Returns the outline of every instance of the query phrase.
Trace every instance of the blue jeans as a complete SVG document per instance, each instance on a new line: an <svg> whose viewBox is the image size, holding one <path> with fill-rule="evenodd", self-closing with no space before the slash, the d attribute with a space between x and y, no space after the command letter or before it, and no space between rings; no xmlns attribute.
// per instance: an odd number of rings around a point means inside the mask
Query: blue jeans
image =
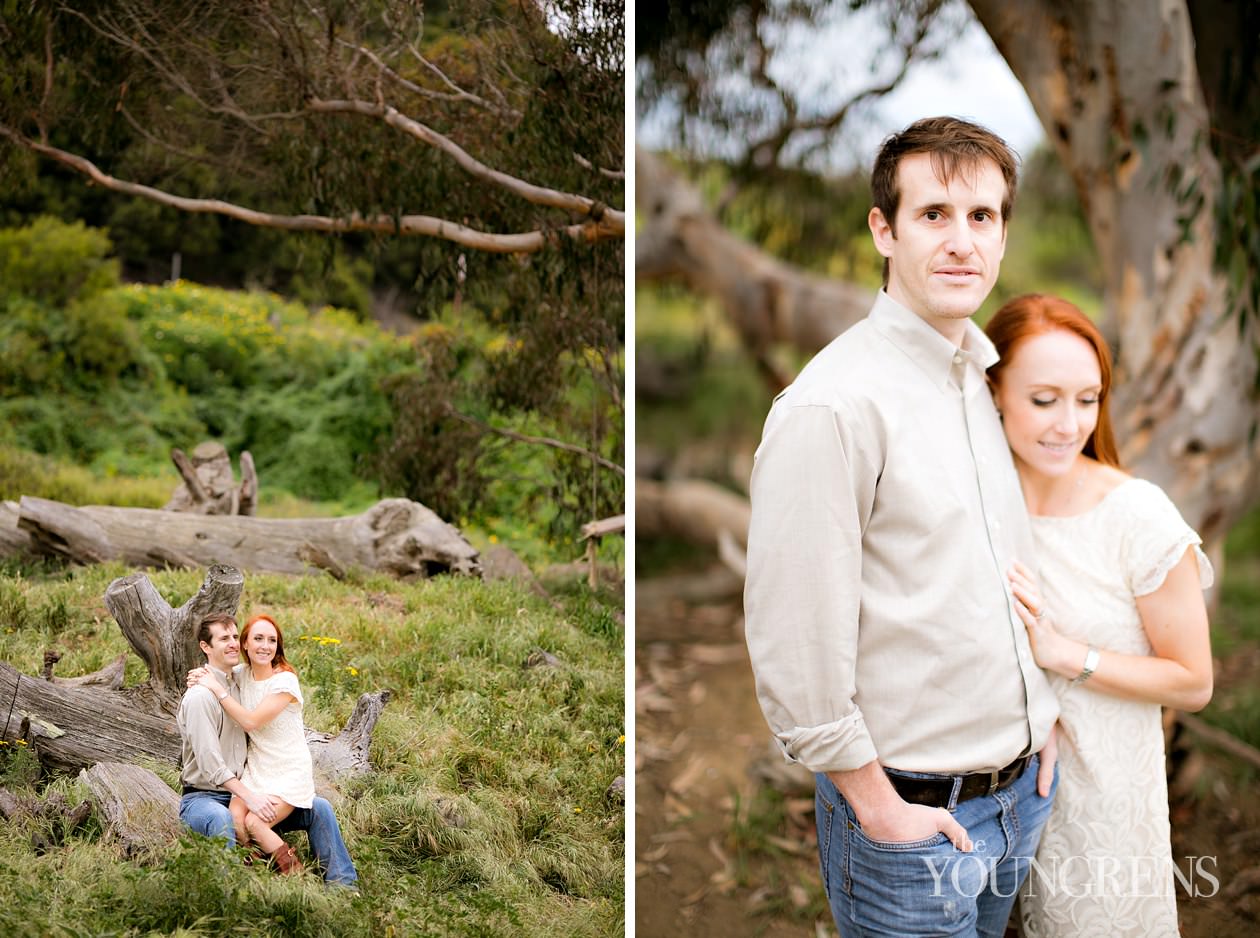
<svg viewBox="0 0 1260 938"><path fill-rule="evenodd" d="M877 842L866 837L851 807L825 774L816 774L816 816L823 883L839 933L844 938L865 938L869 936L1002 938L1017 893L1029 871L1055 793L1044 799L1035 791L1039 760L1035 756L1017 782L993 794L959 803L952 813L974 842L973 853L958 852L943 834L911 843Z"/></svg>
<svg viewBox="0 0 1260 938"><path fill-rule="evenodd" d="M301 829L307 832L311 850L322 867L325 883L349 886L357 882L358 875L344 843L339 826L331 806L327 799L316 796L311 808L296 808L273 828L279 834ZM228 805L232 794L226 791L191 791L181 797L179 815L183 824L195 832L210 837L225 839L230 847L236 845L235 833Z"/></svg>

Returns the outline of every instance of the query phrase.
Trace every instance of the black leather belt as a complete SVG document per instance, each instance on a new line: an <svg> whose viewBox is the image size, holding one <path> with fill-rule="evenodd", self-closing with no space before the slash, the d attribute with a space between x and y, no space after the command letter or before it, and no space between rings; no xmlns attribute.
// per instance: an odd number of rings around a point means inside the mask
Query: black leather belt
<svg viewBox="0 0 1260 938"><path fill-rule="evenodd" d="M1027 767L1030 756L1021 756L1000 770L960 775L943 775L924 778L901 775L886 770L886 775L899 795L907 802L937 807L950 807L951 803L955 805L972 798L986 796L1007 787L1019 778Z"/></svg>

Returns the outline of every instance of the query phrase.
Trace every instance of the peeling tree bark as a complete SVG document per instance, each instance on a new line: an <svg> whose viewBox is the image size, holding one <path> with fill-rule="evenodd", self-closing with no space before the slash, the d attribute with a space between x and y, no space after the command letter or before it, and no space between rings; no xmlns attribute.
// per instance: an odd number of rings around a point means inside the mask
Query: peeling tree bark
<svg viewBox="0 0 1260 938"><path fill-rule="evenodd" d="M1220 169L1210 149L1210 123L1194 56L1195 40L1185 2L1139 5L1081 0L1073 2L976 0L971 6L1030 97L1049 138L1074 179L1106 275L1105 301L1117 357L1116 394L1113 402L1122 459L1134 472L1162 486L1209 545L1221 541L1233 523L1255 502L1260 481L1256 343L1259 338L1252 322L1241 334L1238 314L1228 308L1225 277L1213 268L1214 208L1220 185Z"/></svg>
<svg viewBox="0 0 1260 938"><path fill-rule="evenodd" d="M95 506L75 507L44 499L23 496L18 509L18 527L28 534L33 551L83 564L120 560L131 565L193 567L224 563L245 569L298 574L323 569L341 578L353 567L383 571L405 578L448 572L480 576L479 554L458 531L420 503L404 499L385 499L358 516L328 519L280 519L186 514L148 509Z"/></svg>

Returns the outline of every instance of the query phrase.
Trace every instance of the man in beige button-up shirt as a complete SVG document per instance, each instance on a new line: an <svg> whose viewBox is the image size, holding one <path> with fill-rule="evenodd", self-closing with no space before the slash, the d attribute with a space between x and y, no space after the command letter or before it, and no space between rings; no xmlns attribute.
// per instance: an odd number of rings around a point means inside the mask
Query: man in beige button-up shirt
<svg viewBox="0 0 1260 938"><path fill-rule="evenodd" d="M236 844L229 803L232 794L240 797L251 811L270 822L275 813L268 795L250 790L240 779L247 756L247 736L238 724L226 715L214 693L202 684L188 688L177 712L177 724L181 739L181 778L183 789L179 810L181 822L195 832ZM298 808L274 826L278 834L293 830L306 830L310 847L329 885L353 887L358 877L330 803L318 795L310 808ZM232 670L240 661L240 646L235 618L225 614L209 616L198 625L197 640L220 684L239 702L239 691Z"/></svg>
<svg viewBox="0 0 1260 938"><path fill-rule="evenodd" d="M842 936L881 928L900 935L1001 934L1016 888L1029 868L1011 869L1010 858L1032 857L1050 800L1037 794L1037 759L1057 716L1057 703L1034 659L1007 585L1006 570L1014 558L1033 563L1030 532L1016 473L984 378L997 353L971 318L991 289L1001 260L1015 180L1014 159L1000 139L966 122L941 117L919 122L885 142L873 175L872 234L886 262L886 283L870 314L820 352L772 406L754 463L745 604L747 639L762 709L785 755L818 773L819 843L828 895ZM945 871L973 846L968 865L988 875L974 890Z"/></svg>

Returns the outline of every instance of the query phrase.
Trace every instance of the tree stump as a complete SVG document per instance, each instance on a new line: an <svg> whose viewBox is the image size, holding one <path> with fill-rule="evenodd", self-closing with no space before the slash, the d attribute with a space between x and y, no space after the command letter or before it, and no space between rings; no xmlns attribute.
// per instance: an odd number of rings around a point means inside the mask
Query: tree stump
<svg viewBox="0 0 1260 938"><path fill-rule="evenodd" d="M422 504L405 499L384 499L360 515L338 518L277 519L230 515L200 515L149 509L100 506L75 507L46 499L24 496L18 506L18 528L28 536L33 551L83 564L118 560L137 566L197 567L223 563L244 569L296 574L326 570L339 577L353 568L385 571L401 578L426 577L445 572L481 576L480 556L459 531Z"/></svg>
<svg viewBox="0 0 1260 938"><path fill-rule="evenodd" d="M172 448L171 457L183 480L162 510L205 515L254 515L258 496L258 483L252 456L248 451L242 451L240 458L241 483L237 485L233 476L229 455L224 447L216 442L203 442L194 449L190 459L180 448Z"/></svg>
<svg viewBox="0 0 1260 938"><path fill-rule="evenodd" d="M220 564L210 566L197 594L178 609L172 609L144 574L134 573L113 581L105 592L105 606L118 623L123 634L149 670L149 685L162 710L173 715L186 688L186 673L203 662L196 636L197 625L207 616L220 613L235 614L245 579L238 569Z"/></svg>
<svg viewBox="0 0 1260 938"><path fill-rule="evenodd" d="M311 753L317 793L333 801L339 783L368 775L373 771L369 759L369 749L373 730L385 706L393 696L391 691L384 689L371 693L366 693L361 696L340 734L335 736L306 729L306 740Z"/></svg>
<svg viewBox="0 0 1260 938"><path fill-rule="evenodd" d="M179 798L155 773L138 765L116 762L100 762L82 770L78 776L90 790L107 835L119 844L125 857L142 860L153 858L178 838L183 829L178 816Z"/></svg>

